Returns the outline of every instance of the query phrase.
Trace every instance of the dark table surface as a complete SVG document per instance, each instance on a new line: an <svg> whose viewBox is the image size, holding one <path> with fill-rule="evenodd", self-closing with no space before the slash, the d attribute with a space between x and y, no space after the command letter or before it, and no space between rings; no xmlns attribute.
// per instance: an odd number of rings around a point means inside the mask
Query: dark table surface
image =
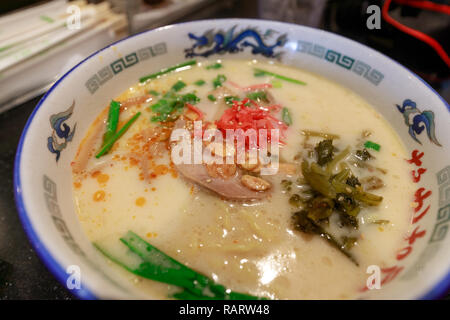
<svg viewBox="0 0 450 320"><path fill-rule="evenodd" d="M13 165L16 148L23 128L29 116L41 97L39 96L0 115L0 182L0 228L0 261L5 260L10 266L4 281L0 280L0 299L75 299L72 295L56 280L39 259L29 242L22 227L15 207L13 191ZM432 84L435 88L446 100L450 102L450 85L448 80L445 84ZM219 17L234 16L245 16L252 17L255 13L245 14L238 14L232 10L222 13ZM2 269L0 264L0 279L1 277ZM359 41L358 37L352 37Z"/></svg>
<svg viewBox="0 0 450 320"><path fill-rule="evenodd" d="M30 244L24 232L15 207L13 191L13 166L15 153L23 127L32 111L41 97L37 97L0 115L0 182L0 227L0 259L4 260L11 265L6 275L4 283L0 283L0 299L73 299L72 295L56 280L39 259Z"/></svg>

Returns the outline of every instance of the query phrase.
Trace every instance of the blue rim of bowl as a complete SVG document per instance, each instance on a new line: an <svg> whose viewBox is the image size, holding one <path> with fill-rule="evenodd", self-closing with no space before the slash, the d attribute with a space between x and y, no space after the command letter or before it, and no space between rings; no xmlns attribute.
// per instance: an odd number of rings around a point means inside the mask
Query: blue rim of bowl
<svg viewBox="0 0 450 320"><path fill-rule="evenodd" d="M425 81L419 76L407 68L391 58L361 43L334 33L322 30L294 24L283 22L259 19L244 19L235 18L231 19L225 19L203 20L179 23L144 31L127 37L114 42L103 48L93 53L78 63L57 80L41 99L36 106L27 121L21 135L17 149L14 164L14 196L18 213L24 229L33 247L42 261L50 271L65 288L77 297L81 299L92 300L99 299L82 281L81 289L67 289L66 283L68 276L62 265L59 264L54 257L41 241L36 230L34 229L28 214L23 200L20 173L20 164L23 145L30 125L35 115L47 98L63 79L86 61L103 51L112 46L145 33L156 32L162 29L187 24L194 24L198 23L223 21L236 22L258 22L262 21L271 23L305 28L326 33L344 40L355 43L383 57L393 63L399 66L426 85L444 104L450 113L450 105ZM428 300L441 298L450 291L450 269L445 276L429 291L418 299Z"/></svg>

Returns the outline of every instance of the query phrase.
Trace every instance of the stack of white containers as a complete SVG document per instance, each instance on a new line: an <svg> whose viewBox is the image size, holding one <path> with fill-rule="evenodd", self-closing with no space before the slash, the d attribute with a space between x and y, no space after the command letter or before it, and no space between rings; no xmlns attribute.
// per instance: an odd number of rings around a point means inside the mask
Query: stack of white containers
<svg viewBox="0 0 450 320"><path fill-rule="evenodd" d="M117 14L112 12L107 2L96 4L89 4L85 1L72 1L58 0L5 16L0 18L0 112L26 100L46 90L54 81L71 67L95 51L125 36L127 31L127 21L125 15Z"/></svg>

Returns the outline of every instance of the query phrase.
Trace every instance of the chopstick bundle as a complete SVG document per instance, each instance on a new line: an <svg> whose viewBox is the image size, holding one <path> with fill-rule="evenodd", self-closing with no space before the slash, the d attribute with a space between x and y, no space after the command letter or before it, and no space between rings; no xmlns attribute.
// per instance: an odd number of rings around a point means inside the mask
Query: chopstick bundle
<svg viewBox="0 0 450 320"><path fill-rule="evenodd" d="M9 16L0 19L0 72L4 71L18 64L23 61L48 50L53 47L66 42L110 19L114 19L116 15L111 11L107 2L96 4L87 4L85 0L69 2L65 1L55 1L43 6L26 10L12 15L14 19ZM69 6L77 5L80 10L80 24L78 29L70 28L67 25L71 12L67 10Z"/></svg>

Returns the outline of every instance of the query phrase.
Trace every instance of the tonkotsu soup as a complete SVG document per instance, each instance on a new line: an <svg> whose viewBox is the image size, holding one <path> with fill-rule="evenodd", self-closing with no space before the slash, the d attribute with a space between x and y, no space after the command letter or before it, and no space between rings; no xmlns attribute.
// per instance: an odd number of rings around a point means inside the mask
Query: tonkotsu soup
<svg viewBox="0 0 450 320"><path fill-rule="evenodd" d="M156 298L201 299L353 299L360 295L369 275L365 271L370 264L384 268L394 263L396 252L409 228L413 189L406 161L406 150L396 133L375 109L355 93L314 74L275 63L227 59L215 61L189 61L144 78L105 107L86 134L72 163L74 201L79 219L88 237L117 271L141 290Z"/></svg>

